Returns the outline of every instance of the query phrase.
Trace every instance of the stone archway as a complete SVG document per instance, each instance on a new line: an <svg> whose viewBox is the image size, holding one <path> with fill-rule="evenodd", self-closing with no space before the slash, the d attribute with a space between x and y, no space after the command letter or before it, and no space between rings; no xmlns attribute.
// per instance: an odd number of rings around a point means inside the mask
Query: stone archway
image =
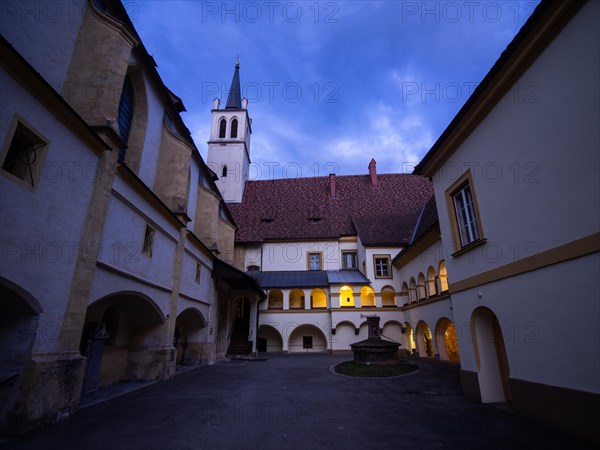
<svg viewBox="0 0 600 450"><path fill-rule="evenodd" d="M281 335L277 329L272 326L263 324L259 326L258 332L257 336L258 340L257 348L258 352L281 353L283 350L283 340Z"/></svg>
<svg viewBox="0 0 600 450"><path fill-rule="evenodd" d="M203 353L206 340L206 321L203 315L198 309L190 307L184 310L177 316L173 344L176 349L176 360L177 364L186 365L191 365L200 364L206 357Z"/></svg>
<svg viewBox="0 0 600 450"><path fill-rule="evenodd" d="M23 376L25 369L31 358L32 349L38 328L39 316L43 311L39 303L31 294L10 281L0 277L0 432L10 432L11 425L14 416L22 399Z"/></svg>
<svg viewBox="0 0 600 450"><path fill-rule="evenodd" d="M441 360L459 361L460 359L459 354L457 333L455 323L444 317L439 319L436 325L435 333L436 345Z"/></svg>
<svg viewBox="0 0 600 450"><path fill-rule="evenodd" d="M158 306L146 295L135 292L118 292L102 298L88 306L80 346L80 353L87 358L86 369L82 391L83 395L94 391L102 387L126 380L165 379L174 368L174 357L166 354L167 343L165 339L163 326L167 320ZM173 368L168 367L171 360Z"/></svg>
<svg viewBox="0 0 600 450"><path fill-rule="evenodd" d="M289 338L288 349L289 352L326 352L328 345L327 339L324 333L316 325L305 324L297 327L292 331Z"/></svg>
<svg viewBox="0 0 600 450"><path fill-rule="evenodd" d="M488 307L479 307L473 311L471 321L471 335L475 353L478 373L478 379L482 402L488 403L509 401L511 399L509 385L509 365L500 324L495 314Z"/></svg>
<svg viewBox="0 0 600 450"><path fill-rule="evenodd" d="M431 331L427 323L423 321L419 321L416 328L416 336L415 341L418 354L421 357L429 357L433 358L435 355L435 351Z"/></svg>

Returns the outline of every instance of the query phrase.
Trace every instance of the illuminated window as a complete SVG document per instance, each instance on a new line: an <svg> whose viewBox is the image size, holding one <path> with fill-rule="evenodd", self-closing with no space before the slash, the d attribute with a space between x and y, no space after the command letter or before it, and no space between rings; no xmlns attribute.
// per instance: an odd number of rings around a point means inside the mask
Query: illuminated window
<svg viewBox="0 0 600 450"><path fill-rule="evenodd" d="M458 250L470 244L477 242L483 242L482 236L481 225L475 194L473 190L473 184L470 171L468 171L463 175L446 191L446 201L452 216L450 222L454 243Z"/></svg>
<svg viewBox="0 0 600 450"><path fill-rule="evenodd" d="M374 255L375 277L378 278L392 278L392 275L390 265L391 261L390 260L390 255Z"/></svg>
<svg viewBox="0 0 600 450"><path fill-rule="evenodd" d="M353 251L343 251L342 254L342 269L356 269L357 267L357 252Z"/></svg>
<svg viewBox="0 0 600 450"><path fill-rule="evenodd" d="M308 270L322 270L322 253L320 252L317 252L313 253L309 253L307 254L308 262Z"/></svg>

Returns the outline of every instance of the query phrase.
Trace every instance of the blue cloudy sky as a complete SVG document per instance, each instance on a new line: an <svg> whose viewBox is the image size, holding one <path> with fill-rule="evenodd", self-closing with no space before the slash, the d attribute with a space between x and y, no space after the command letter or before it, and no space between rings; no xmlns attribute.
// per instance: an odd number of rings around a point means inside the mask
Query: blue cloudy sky
<svg viewBox="0 0 600 450"><path fill-rule="evenodd" d="M378 173L410 172L443 131L536 7L537 1L402 2L398 1L306 1L294 2L128 1L123 2L147 48L158 63L158 70L167 86L182 98L187 109L182 116L205 159L213 97L226 98L236 59L239 53L242 90L250 102L248 109L253 122L250 177L255 179L323 175L333 172L344 175L366 173L371 157L378 161Z"/></svg>

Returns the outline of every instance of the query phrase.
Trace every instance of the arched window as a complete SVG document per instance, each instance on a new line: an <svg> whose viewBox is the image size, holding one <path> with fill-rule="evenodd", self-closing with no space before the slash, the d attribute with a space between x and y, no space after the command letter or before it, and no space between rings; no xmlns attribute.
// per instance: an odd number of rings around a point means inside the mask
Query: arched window
<svg viewBox="0 0 600 450"><path fill-rule="evenodd" d="M441 260L439 266L439 272L440 288L441 292L447 292L449 288L448 283L447 268L444 260Z"/></svg>
<svg viewBox="0 0 600 450"><path fill-rule="evenodd" d="M130 134L133 117L133 106L134 102L133 93L133 84L130 76L126 75L123 86L120 99L118 111L118 120L119 132L123 140L127 142Z"/></svg>
<svg viewBox="0 0 600 450"><path fill-rule="evenodd" d="M418 274L417 285L417 296L418 300L422 300L426 298L425 283L425 278L422 272Z"/></svg>
<svg viewBox="0 0 600 450"><path fill-rule="evenodd" d="M232 138L237 138L238 130L238 120L234 118L231 123L231 127L230 136Z"/></svg>
<svg viewBox="0 0 600 450"><path fill-rule="evenodd" d="M225 138L226 136L226 119L224 118L222 119L221 119L219 127L219 138Z"/></svg>
<svg viewBox="0 0 600 450"><path fill-rule="evenodd" d="M222 169L222 178L227 177L227 172L228 170L226 165L224 165Z"/></svg>

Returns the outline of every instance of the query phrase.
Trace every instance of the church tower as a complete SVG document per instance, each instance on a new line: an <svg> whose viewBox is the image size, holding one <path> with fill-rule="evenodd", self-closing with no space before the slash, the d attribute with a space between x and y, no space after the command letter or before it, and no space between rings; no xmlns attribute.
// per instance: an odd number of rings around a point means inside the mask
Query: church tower
<svg viewBox="0 0 600 450"><path fill-rule="evenodd" d="M245 184L248 176L250 161L249 153L250 149L251 122L247 110L247 98L241 99L241 92L239 74L239 62L237 62L224 110L220 108L221 104L220 99L215 97L212 112L212 123L208 151L207 166L217 174L218 178L216 183L226 203L241 203Z"/></svg>

